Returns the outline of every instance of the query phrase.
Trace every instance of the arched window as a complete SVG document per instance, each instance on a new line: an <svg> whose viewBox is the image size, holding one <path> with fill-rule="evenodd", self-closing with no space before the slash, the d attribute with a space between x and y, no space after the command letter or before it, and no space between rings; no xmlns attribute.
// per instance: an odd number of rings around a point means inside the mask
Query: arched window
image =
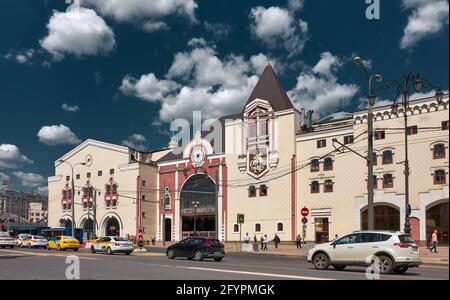
<svg viewBox="0 0 450 300"><path fill-rule="evenodd" d="M233 228L233 232L236 232L234 233L239 232L239 225L238 224L234 224Z"/></svg>
<svg viewBox="0 0 450 300"><path fill-rule="evenodd" d="M261 232L261 224L257 223L256 225L255 223L255 232Z"/></svg>
<svg viewBox="0 0 450 300"><path fill-rule="evenodd" d="M85 209L89 207L89 209L92 209L93 207L93 196L94 190L93 188L88 181L85 187L82 188L83 195L82 196L82 200L83 208Z"/></svg>
<svg viewBox="0 0 450 300"><path fill-rule="evenodd" d="M109 182L105 185L105 191L106 189L105 196L105 205L107 208L112 207L116 207L118 203L118 187L117 183L114 182L113 178L110 178Z"/></svg>
<svg viewBox="0 0 450 300"><path fill-rule="evenodd" d="M444 144L435 144L433 148L433 158L436 159L441 159L446 157L445 146Z"/></svg>
<svg viewBox="0 0 450 300"><path fill-rule="evenodd" d="M70 189L68 184L66 184L66 185L62 192L62 209L65 210L69 210L71 209L72 201L72 190Z"/></svg>
<svg viewBox="0 0 450 300"><path fill-rule="evenodd" d="M446 184L446 174L445 170L436 170L434 173L434 184L438 185L439 184Z"/></svg>
<svg viewBox="0 0 450 300"><path fill-rule="evenodd" d="M280 232L284 231L284 228L283 223L278 223L277 226L277 231Z"/></svg>
<svg viewBox="0 0 450 300"><path fill-rule="evenodd" d="M382 155L382 163L383 165L392 164L393 162L393 154L392 150L385 150Z"/></svg>
<svg viewBox="0 0 450 300"><path fill-rule="evenodd" d="M311 185L311 193L319 193L320 191L320 185L318 181L312 181L310 187Z"/></svg>
<svg viewBox="0 0 450 300"><path fill-rule="evenodd" d="M319 159L312 159L311 162L310 167L310 171L313 172L318 172L320 169L319 163Z"/></svg>
<svg viewBox="0 0 450 300"><path fill-rule="evenodd" d="M393 188L394 186L394 181L393 181L394 179L392 174L384 174L383 177L383 188Z"/></svg>
<svg viewBox="0 0 450 300"><path fill-rule="evenodd" d="M250 198L255 197L256 197L256 187L254 186L250 186L248 189L248 195Z"/></svg>
<svg viewBox="0 0 450 300"><path fill-rule="evenodd" d="M333 186L334 184L332 180L325 180L324 185L324 191L325 193L329 193L333 192Z"/></svg>
<svg viewBox="0 0 450 300"><path fill-rule="evenodd" d="M259 195L260 197L264 197L268 195L268 189L267 185L261 185L259 189L260 190Z"/></svg>
<svg viewBox="0 0 450 300"><path fill-rule="evenodd" d="M329 171L333 170L333 159L332 157L328 157L324 159L324 171Z"/></svg>

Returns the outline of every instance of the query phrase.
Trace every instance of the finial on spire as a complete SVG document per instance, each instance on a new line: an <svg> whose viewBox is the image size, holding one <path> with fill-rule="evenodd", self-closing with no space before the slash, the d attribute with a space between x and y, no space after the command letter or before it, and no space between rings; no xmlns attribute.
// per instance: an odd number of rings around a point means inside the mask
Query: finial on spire
<svg viewBox="0 0 450 300"><path fill-rule="evenodd" d="M267 66L271 66L271 59L268 55L267 58Z"/></svg>

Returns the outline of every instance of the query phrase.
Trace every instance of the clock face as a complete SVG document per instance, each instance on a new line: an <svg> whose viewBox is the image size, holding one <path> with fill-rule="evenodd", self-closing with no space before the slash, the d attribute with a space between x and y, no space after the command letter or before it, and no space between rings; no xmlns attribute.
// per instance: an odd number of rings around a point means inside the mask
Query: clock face
<svg viewBox="0 0 450 300"><path fill-rule="evenodd" d="M91 155L87 155L85 158L85 162L86 166L91 166L93 161L92 157Z"/></svg>
<svg viewBox="0 0 450 300"><path fill-rule="evenodd" d="M203 164L205 157L205 153L203 149L201 148L197 148L193 150L192 155L192 160L195 165L199 165Z"/></svg>

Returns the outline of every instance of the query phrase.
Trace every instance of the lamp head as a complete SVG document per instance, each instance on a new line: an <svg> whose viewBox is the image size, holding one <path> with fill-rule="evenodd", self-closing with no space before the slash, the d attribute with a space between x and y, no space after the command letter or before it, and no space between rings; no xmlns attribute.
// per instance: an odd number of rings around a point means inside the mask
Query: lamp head
<svg viewBox="0 0 450 300"><path fill-rule="evenodd" d="M439 89L436 93L435 95L437 103L440 104L443 102L444 95L443 91Z"/></svg>
<svg viewBox="0 0 450 300"><path fill-rule="evenodd" d="M362 61L361 57L358 56L354 58L354 60L355 64L359 66L362 65L363 62Z"/></svg>
<svg viewBox="0 0 450 300"><path fill-rule="evenodd" d="M375 75L375 80L379 82L381 82L383 79L382 75L378 74Z"/></svg>
<svg viewBox="0 0 450 300"><path fill-rule="evenodd" d="M423 81L418 75L417 77L414 81L414 87L416 92L419 93L422 89L423 85Z"/></svg>
<svg viewBox="0 0 450 300"><path fill-rule="evenodd" d="M397 115L399 106L397 103L393 103L391 107L392 111L393 114L396 115Z"/></svg>

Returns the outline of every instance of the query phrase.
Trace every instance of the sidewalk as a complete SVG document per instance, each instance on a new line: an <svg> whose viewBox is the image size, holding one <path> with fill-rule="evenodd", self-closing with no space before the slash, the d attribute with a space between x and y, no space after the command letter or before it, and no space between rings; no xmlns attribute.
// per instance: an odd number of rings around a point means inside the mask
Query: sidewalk
<svg viewBox="0 0 450 300"><path fill-rule="evenodd" d="M437 265L448 266L449 264L449 247L438 247L438 253L432 253L425 247L420 247L420 251L421 257L423 264Z"/></svg>

